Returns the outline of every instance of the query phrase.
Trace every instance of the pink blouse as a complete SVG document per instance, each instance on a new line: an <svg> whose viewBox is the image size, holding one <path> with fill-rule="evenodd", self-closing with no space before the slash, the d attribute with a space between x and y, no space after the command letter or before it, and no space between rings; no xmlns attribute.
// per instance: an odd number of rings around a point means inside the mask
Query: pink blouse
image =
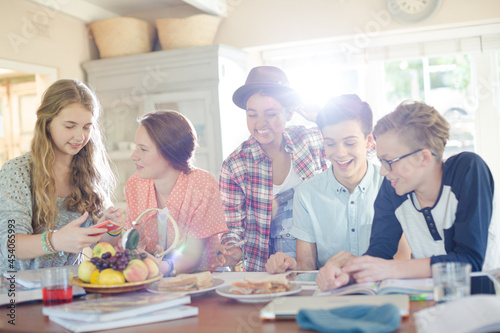
<svg viewBox="0 0 500 333"><path fill-rule="evenodd" d="M220 234L228 230L226 224L217 181L209 172L199 169L195 169L188 174L181 173L164 206L176 221L180 232L179 242L177 248L181 247L187 238L196 239L207 239L201 257L199 266L194 270L199 271L210 269L215 260L215 253L220 242ZM127 218L125 225L127 229L131 227L133 222L141 213L150 208L157 208L157 201L155 191L154 180L139 178L135 173L126 183ZM150 239L145 249L149 252L154 252L158 241L157 210L144 215L136 227L139 231L141 239L145 237ZM173 225L169 219L168 226L167 248L171 245L174 239Z"/></svg>

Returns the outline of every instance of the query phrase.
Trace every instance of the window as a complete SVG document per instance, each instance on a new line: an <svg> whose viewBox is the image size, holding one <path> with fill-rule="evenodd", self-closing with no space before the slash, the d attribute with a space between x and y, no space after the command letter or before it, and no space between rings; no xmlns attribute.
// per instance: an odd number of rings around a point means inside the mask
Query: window
<svg viewBox="0 0 500 333"><path fill-rule="evenodd" d="M471 84L472 68L470 55L460 54L456 55L387 62L384 64L385 70L385 84L387 105L393 109L402 101L406 99L412 99L424 102L435 107L448 121L450 125L450 137L445 150L444 158L448 157L462 151L475 151L475 138L474 117L477 106L473 102L474 90Z"/></svg>

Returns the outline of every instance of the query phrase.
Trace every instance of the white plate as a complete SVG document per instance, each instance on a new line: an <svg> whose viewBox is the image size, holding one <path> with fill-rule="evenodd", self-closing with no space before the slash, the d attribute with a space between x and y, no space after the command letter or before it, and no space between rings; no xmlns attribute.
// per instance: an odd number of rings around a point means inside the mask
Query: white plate
<svg viewBox="0 0 500 333"><path fill-rule="evenodd" d="M215 289L224 284L224 280L223 280L219 278L213 278L213 286L205 289L197 290L182 292L184 294L193 296L196 295L200 295ZM148 291L155 293L172 293L172 291L168 291L160 290L158 289L158 285L159 281L152 283L145 289ZM174 292L179 293L179 290Z"/></svg>
<svg viewBox="0 0 500 333"><path fill-rule="evenodd" d="M227 286L220 288L216 290L217 294L228 298L235 299L241 302L248 303L256 303L269 302L276 298L290 295L298 293L302 290L300 285L293 282L289 290L285 292L266 294L260 294L240 295L231 293L230 290L231 286Z"/></svg>

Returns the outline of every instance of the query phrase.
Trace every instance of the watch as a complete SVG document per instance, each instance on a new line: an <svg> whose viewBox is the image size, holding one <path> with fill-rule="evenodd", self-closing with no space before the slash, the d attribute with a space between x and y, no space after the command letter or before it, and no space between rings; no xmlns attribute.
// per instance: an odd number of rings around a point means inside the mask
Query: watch
<svg viewBox="0 0 500 333"><path fill-rule="evenodd" d="M171 268L170 272L168 273L167 277L174 276L176 275L176 270L175 270L173 261L170 259L165 259L165 258L161 261L166 261L169 265Z"/></svg>
<svg viewBox="0 0 500 333"><path fill-rule="evenodd" d="M423 23L431 18L439 11L442 1L443 0L386 0L386 6L392 17L396 21L400 23L410 25Z"/></svg>

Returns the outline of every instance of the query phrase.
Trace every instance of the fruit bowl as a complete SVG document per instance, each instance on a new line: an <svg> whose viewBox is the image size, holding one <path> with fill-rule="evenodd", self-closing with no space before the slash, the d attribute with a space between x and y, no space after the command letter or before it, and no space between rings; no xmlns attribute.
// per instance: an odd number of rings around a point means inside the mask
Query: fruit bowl
<svg viewBox="0 0 500 333"><path fill-rule="evenodd" d="M136 282L128 282L121 284L110 285L85 283L76 276L73 280L73 285L79 286L83 288L86 292L103 293L120 293L132 291L139 290L143 288L148 284L157 281L163 277L163 274L159 274L155 277L147 280Z"/></svg>

